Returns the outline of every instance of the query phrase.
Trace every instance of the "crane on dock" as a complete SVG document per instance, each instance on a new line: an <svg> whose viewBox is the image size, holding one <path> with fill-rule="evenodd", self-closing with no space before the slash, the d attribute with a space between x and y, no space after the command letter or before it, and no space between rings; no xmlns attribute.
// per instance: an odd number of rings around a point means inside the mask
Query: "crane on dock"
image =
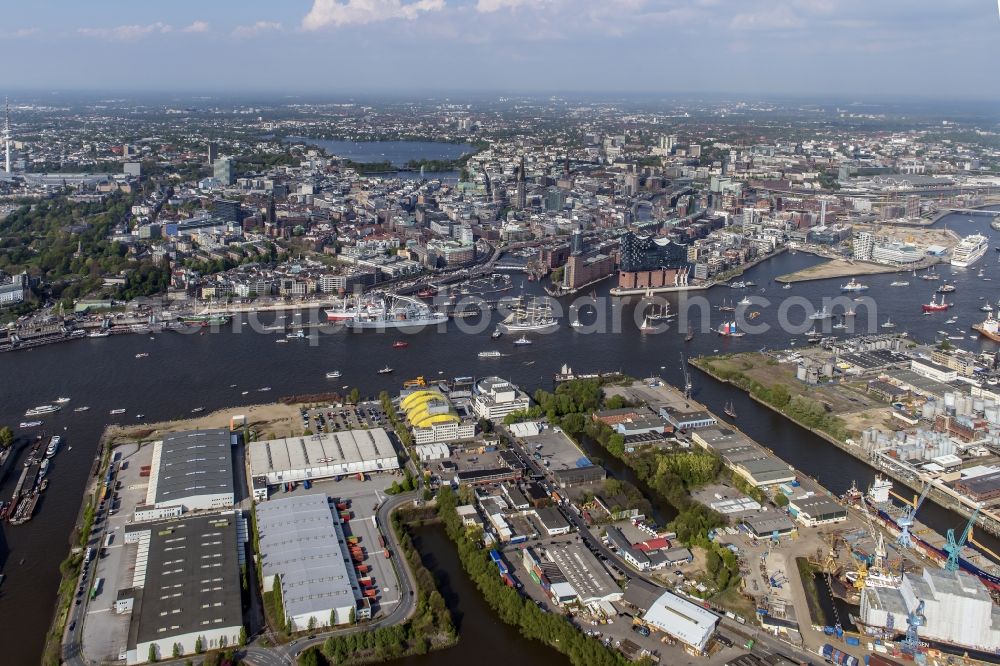
<svg viewBox="0 0 1000 666"><path fill-rule="evenodd" d="M898 546L909 549L913 547L910 531L914 523L916 515L926 498L931 488L931 484L927 483L917 501L914 505L908 506L904 513L896 521L900 531L896 541Z"/></svg>
<svg viewBox="0 0 1000 666"><path fill-rule="evenodd" d="M962 548L965 546L979 513L979 506L973 512L961 535L960 539L956 542L954 529L949 528L946 534L947 542L943 548L948 555L945 565L945 569L950 572L955 572L959 570L959 559Z"/></svg>
<svg viewBox="0 0 1000 666"><path fill-rule="evenodd" d="M903 643L902 651L906 654L916 657L919 647L919 627L923 625L925 620L924 612L925 604L921 599L915 610L907 615L907 629Z"/></svg>

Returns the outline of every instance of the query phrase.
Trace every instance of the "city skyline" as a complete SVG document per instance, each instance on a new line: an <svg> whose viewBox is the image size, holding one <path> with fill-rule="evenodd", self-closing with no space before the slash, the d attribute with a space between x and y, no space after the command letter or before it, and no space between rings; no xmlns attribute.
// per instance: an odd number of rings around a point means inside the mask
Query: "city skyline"
<svg viewBox="0 0 1000 666"><path fill-rule="evenodd" d="M798 0L788 3L717 0L625 0L570 2L563 0L305 0L277 5L256 1L241 3L237 12L228 2L209 5L184 0L169 7L136 5L125 8L57 2L8 8L0 44L27 56L6 74L8 89L131 90L347 94L457 91L567 92L621 94L713 93L810 96L872 95L932 98L993 99L996 77L990 65L998 17L992 4L965 0L949 4L893 1L866 5L855 0ZM85 53L84 77L78 67L66 67Z"/></svg>

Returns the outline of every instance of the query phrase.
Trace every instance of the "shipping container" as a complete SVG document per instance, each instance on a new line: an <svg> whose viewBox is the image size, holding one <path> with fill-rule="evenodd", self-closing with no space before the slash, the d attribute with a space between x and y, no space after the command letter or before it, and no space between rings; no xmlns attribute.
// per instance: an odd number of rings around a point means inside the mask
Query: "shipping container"
<svg viewBox="0 0 1000 666"><path fill-rule="evenodd" d="M841 666L859 666L859 660L855 657L840 651L829 644L824 644L820 654L829 662Z"/></svg>
<svg viewBox="0 0 1000 666"><path fill-rule="evenodd" d="M860 641L858 637L851 636L847 636L845 639L846 644L852 646L860 646Z"/></svg>

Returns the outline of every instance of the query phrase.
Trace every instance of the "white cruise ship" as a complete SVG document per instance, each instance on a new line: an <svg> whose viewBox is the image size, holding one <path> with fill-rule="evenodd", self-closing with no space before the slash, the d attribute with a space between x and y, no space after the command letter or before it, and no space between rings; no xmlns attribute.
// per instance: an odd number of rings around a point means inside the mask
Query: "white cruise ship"
<svg viewBox="0 0 1000 666"><path fill-rule="evenodd" d="M387 293L375 293L354 299L345 299L339 306L325 311L329 322L343 324L349 328L362 329L394 329L432 326L447 322L448 316L434 310L418 299Z"/></svg>
<svg viewBox="0 0 1000 666"><path fill-rule="evenodd" d="M955 249L950 263L954 266L962 267L966 267L970 266L982 258L988 248L988 239L979 233L964 238Z"/></svg>

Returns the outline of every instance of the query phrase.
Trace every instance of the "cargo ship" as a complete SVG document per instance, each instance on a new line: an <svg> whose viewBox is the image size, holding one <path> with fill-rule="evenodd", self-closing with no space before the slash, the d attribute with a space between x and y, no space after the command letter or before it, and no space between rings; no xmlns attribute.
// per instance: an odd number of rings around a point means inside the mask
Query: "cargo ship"
<svg viewBox="0 0 1000 666"><path fill-rule="evenodd" d="M330 323L341 324L349 328L363 330L375 330L413 328L438 325L447 322L447 315L436 311L417 299L389 293L374 293L364 297L359 296L353 300L346 299L337 307L326 310L327 319Z"/></svg>
<svg viewBox="0 0 1000 666"><path fill-rule="evenodd" d="M984 321L971 327L983 336L995 342L1000 342L1000 321L993 318L992 313L990 313Z"/></svg>
<svg viewBox="0 0 1000 666"><path fill-rule="evenodd" d="M967 267L972 265L984 256L988 248L988 239L981 234L975 234L966 237L955 247L950 264L959 267Z"/></svg>
<svg viewBox="0 0 1000 666"><path fill-rule="evenodd" d="M889 497L893 486L892 481L878 475L863 500L866 506L870 508L873 518L877 519L891 535L897 536L901 533L897 522L899 517L903 512L903 508L894 504ZM991 590L1000 591L1000 565L973 547L967 544L963 547L959 556L959 568L977 577ZM909 533L916 550L942 567L947 560L948 555L944 548L947 542L945 537L915 519Z"/></svg>
<svg viewBox="0 0 1000 666"><path fill-rule="evenodd" d="M199 314L182 316L178 319L182 323L201 326L222 325L230 322L233 316L226 314Z"/></svg>

